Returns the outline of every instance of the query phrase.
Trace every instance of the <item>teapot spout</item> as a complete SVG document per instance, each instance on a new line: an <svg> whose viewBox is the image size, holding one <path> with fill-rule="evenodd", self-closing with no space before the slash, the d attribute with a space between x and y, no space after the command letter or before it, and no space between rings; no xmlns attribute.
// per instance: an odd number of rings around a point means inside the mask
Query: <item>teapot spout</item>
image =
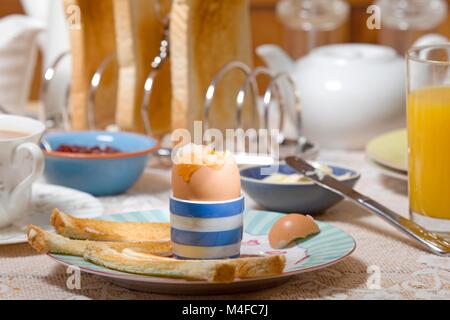
<svg viewBox="0 0 450 320"><path fill-rule="evenodd" d="M267 45L262 45L256 48L256 52L258 56L262 59L267 66L276 73L284 72L290 74L294 67L294 62L283 49L276 45L270 44L265 44Z"/></svg>

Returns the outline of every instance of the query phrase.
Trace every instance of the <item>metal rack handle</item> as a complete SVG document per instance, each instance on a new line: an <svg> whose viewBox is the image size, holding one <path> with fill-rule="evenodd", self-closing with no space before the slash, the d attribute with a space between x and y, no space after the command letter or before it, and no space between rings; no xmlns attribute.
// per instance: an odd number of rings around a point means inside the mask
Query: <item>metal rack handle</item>
<svg viewBox="0 0 450 320"><path fill-rule="evenodd" d="M207 89L205 97L204 108L204 116L203 127L206 131L209 127L209 120L210 112L218 84L227 73L235 69L240 70L247 77L252 73L252 69L246 64L240 61L234 60L224 65L219 71L213 79Z"/></svg>
<svg viewBox="0 0 450 320"><path fill-rule="evenodd" d="M159 53L153 60L151 64L151 69L145 81L144 86L144 91L141 104L141 116L143 121L145 132L146 130L147 135L152 135L152 131L151 124L149 117L149 112L150 102L154 86L154 81L164 62L168 59L170 55L169 34L169 26L168 21L164 26L163 38L160 43Z"/></svg>
<svg viewBox="0 0 450 320"><path fill-rule="evenodd" d="M90 87L88 93L87 117L88 126L89 130L95 130L95 99L97 91L102 79L104 73L109 64L113 61L116 56L116 53L111 53L102 61L92 77L90 83Z"/></svg>
<svg viewBox="0 0 450 320"><path fill-rule="evenodd" d="M64 51L58 55L49 67L45 71L43 78L42 84L40 90L40 98L41 102L40 115L41 120L45 123L47 122L47 108L46 101L48 95L48 91L51 83L62 61L68 56L70 56L70 51ZM61 113L63 123L63 127L66 131L70 129L70 124L68 108L69 90L67 90L65 100L65 106L63 106Z"/></svg>
<svg viewBox="0 0 450 320"><path fill-rule="evenodd" d="M248 75L240 89L236 98L237 110L236 120L238 129L242 127L242 113L244 104L246 99L246 95L249 87L252 89L252 93L254 108L258 111L259 119L262 116L259 114L258 101L259 88L257 82L257 77L260 75L265 75L272 79L273 73L268 68L262 67L257 67Z"/></svg>
<svg viewBox="0 0 450 320"><path fill-rule="evenodd" d="M297 89L294 81L290 75L286 73L282 72L275 75L267 87L264 97L263 102L264 102L263 106L265 123L265 127L269 130L269 110L271 102L272 102L273 92L275 92L277 100L279 103L280 116L279 129L281 133L284 127L284 114L290 110L287 103L287 98L281 94L280 80L285 80L289 85L294 96L294 109L296 121L297 137L301 135L300 128L301 130L301 119L300 100L300 96ZM284 138L279 142L281 143Z"/></svg>

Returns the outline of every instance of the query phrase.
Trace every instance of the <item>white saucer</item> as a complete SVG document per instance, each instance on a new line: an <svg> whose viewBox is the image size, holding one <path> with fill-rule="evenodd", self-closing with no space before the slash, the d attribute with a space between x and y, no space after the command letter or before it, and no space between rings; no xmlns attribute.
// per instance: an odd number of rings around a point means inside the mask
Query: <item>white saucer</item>
<svg viewBox="0 0 450 320"><path fill-rule="evenodd" d="M20 224L0 229L0 245L22 243L27 241L25 231L25 227L29 224L35 225L47 230L53 230L49 224L49 220L53 209L57 208L76 217L85 218L93 218L103 214L103 206L100 201L87 193L64 187L46 184L37 183L33 185L32 196L32 213L22 220Z"/></svg>

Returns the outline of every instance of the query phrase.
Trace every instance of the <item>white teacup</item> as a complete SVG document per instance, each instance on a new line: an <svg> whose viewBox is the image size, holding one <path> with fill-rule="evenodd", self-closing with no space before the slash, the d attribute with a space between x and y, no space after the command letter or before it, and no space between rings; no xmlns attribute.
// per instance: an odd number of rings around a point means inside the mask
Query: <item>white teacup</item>
<svg viewBox="0 0 450 320"><path fill-rule="evenodd" d="M42 175L44 168L44 156L38 144L45 130L45 126L41 122L28 118L10 115L0 115L0 228L10 225L21 219L30 212L31 188L32 184Z"/></svg>

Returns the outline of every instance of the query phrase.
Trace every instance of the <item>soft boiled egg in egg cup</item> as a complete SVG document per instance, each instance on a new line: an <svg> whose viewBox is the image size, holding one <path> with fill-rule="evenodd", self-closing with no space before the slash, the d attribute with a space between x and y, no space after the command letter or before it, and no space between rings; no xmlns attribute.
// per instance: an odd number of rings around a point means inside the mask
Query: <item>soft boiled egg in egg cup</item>
<svg viewBox="0 0 450 320"><path fill-rule="evenodd" d="M176 150L173 161L172 178L173 195L170 199L171 225L171 237L174 253L178 258L199 259L218 259L239 257L243 230L244 199L241 193L240 176L238 167L232 155L228 152L219 152L207 146L188 144Z"/></svg>
<svg viewBox="0 0 450 320"><path fill-rule="evenodd" d="M189 144L177 150L174 159L174 165L172 171L172 184L173 196L180 199L195 201L224 201L239 198L241 194L240 172L233 156L229 151L221 152L217 151L210 147L192 144Z"/></svg>

